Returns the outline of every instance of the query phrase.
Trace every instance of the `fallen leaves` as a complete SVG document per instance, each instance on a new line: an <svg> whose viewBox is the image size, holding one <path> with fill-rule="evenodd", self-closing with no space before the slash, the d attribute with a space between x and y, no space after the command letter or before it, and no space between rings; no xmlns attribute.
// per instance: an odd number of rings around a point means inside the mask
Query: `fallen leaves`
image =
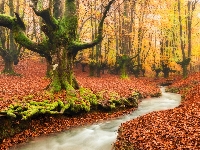
<svg viewBox="0 0 200 150"><path fill-rule="evenodd" d="M132 76L128 79L120 79L120 77L116 75L114 75L106 74L99 78L95 77L88 77L88 73L82 73L81 76L79 71L79 73L75 72L77 76L77 79L80 85L86 88L92 89L91 90L95 93L100 92L102 89L105 90L112 92L116 92L120 94L121 97L128 97L132 91L139 91L143 98L147 98L146 97L155 95L160 92L159 88L154 84L152 84L149 80L139 79Z"/></svg>
<svg viewBox="0 0 200 150"><path fill-rule="evenodd" d="M177 108L158 112L154 112L125 123L119 128L119 135L115 145L116 149L135 149L133 148L142 149L200 149L200 130L199 126L200 122L200 88L199 86L188 92L185 97L185 101ZM7 107L10 103L15 103L13 96L24 101L24 95L33 95L37 101L41 101L45 98L53 101L52 96L41 92L49 83L48 79L44 78L46 65L40 62L31 60L23 60L19 65L15 66L16 72L22 74L21 78L20 76L11 77L13 76L0 75L0 97L3 97L0 101L0 109ZM94 112L73 117L57 116L59 117L42 116L36 119L29 121L29 127L9 138L3 140L0 144L0 149L4 150L14 145L25 141L31 137L57 132L69 129L73 127L94 123L96 122L113 118L129 113L134 110L133 108L112 113ZM104 90L110 92L116 92L122 96L130 95L134 91L138 91L142 97L147 97L152 96L159 92L159 88L148 79L144 78L137 79L133 77L127 80L122 80L117 76L106 74L100 78L92 77L88 77L88 73L83 73L78 70L74 71L81 86L91 89L94 92L98 92ZM61 99L66 96L66 92L62 92L53 96ZM188 84L193 83L197 86L197 82L191 81L189 79L180 82L183 83L187 82ZM195 79L199 78L197 73ZM175 83L179 85L179 82ZM182 87L181 83L180 87Z"/></svg>
<svg viewBox="0 0 200 150"><path fill-rule="evenodd" d="M2 109L7 106L13 101L9 100L14 96L22 96L26 95L33 94L44 89L49 83L49 80L45 78L44 78L46 70L46 68L45 64L38 61L33 61L35 60L27 59L29 60L24 60L20 61L18 65L14 67L14 68L17 73L21 74L21 76L12 76L8 75L0 74L0 99L1 97L0 104L0 109ZM1 71L3 69L3 65L1 65L0 67Z"/></svg>
<svg viewBox="0 0 200 150"><path fill-rule="evenodd" d="M67 130L74 127L81 126L98 122L104 120L106 120L118 117L129 113L135 110L135 108L130 108L130 109L118 111L118 112L109 113L103 112L92 112L94 113L81 114L77 116L72 117L60 116L55 117L47 116L40 116L39 118L30 120L29 121L27 120L28 125L29 123L29 127L25 130L16 134L12 137L3 140L0 144L0 148L1 150L5 150L20 143L25 142L30 138L42 135L47 135L51 133L59 132L65 130Z"/></svg>
<svg viewBox="0 0 200 150"><path fill-rule="evenodd" d="M115 144L115 150L121 150L121 149L134 147L136 149L142 149L140 150L149 149L165 149L163 150L170 149L200 149L200 85L197 85L186 94L185 101L183 101L181 105L173 109L163 111L155 112L150 113L135 119L122 124L119 130L117 140ZM175 83L175 84L180 86L184 86L182 84L190 83L192 82L193 77L189 78L189 79ZM200 74L195 74L198 75Z"/></svg>
<svg viewBox="0 0 200 150"><path fill-rule="evenodd" d="M46 68L45 64L39 61L28 59L30 60L24 60L19 63L19 65L15 66L15 71L23 76L14 76L0 75L0 88L5 89L0 91L0 97L2 98L0 101L0 109L6 108L9 104L13 103L17 103L16 99L17 100L23 103L33 98L34 100L39 102L45 100L54 101L57 99L63 100L66 96L65 90L52 96L50 93L46 93L42 90L50 83L48 79L44 78ZM9 138L2 140L0 144L0 149L7 149L12 146L18 143L25 142L27 139L44 134L66 130L73 127L80 126L93 123L100 121L118 117L119 116L132 112L135 108L128 109L110 113L102 112L94 112L73 117L58 116L52 117L49 116L36 118L29 121L25 130L22 128L20 132ZM118 76L114 76L106 74L100 78L92 77L88 77L88 73L77 72L80 70L75 70L76 75L79 83L84 87L91 89L95 92L105 91L105 97L118 97L118 95L113 93L117 91L120 96L126 96L132 94L136 91L140 92L143 97L149 96L159 92L159 88L147 80L142 79L142 80L132 77L128 80L121 80ZM19 125L21 123L18 119L15 124ZM0 125L3 126L1 119ZM1 65L0 68L4 68ZM12 129L12 122L11 127Z"/></svg>
<svg viewBox="0 0 200 150"><path fill-rule="evenodd" d="M186 93L193 87L197 86L200 82L200 73L198 72L190 74L187 78L183 79L175 80L175 82L171 85L168 87L168 90L171 92L175 91L173 92L179 93L183 96L185 96Z"/></svg>

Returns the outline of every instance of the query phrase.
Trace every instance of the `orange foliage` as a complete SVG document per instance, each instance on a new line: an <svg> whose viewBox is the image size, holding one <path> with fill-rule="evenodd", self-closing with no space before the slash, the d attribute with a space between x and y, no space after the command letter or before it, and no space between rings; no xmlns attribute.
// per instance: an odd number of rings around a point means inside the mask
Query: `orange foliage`
<svg viewBox="0 0 200 150"><path fill-rule="evenodd" d="M191 89L187 94L184 102L176 108L168 110L150 113L127 122L122 124L118 132L119 134L116 141L115 146L116 150L120 150L124 148L129 148L142 149L140 150L147 149L200 149L200 131L199 127L200 123L200 85L198 85ZM176 83L176 85L181 86L185 86L185 82L191 83L193 78L199 78L199 74L197 72L195 77L194 75L186 80L182 80Z"/></svg>

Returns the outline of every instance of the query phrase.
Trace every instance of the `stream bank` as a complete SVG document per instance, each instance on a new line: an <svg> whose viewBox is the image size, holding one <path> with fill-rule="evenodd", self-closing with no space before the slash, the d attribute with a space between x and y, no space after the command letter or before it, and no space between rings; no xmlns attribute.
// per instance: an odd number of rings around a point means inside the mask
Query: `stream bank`
<svg viewBox="0 0 200 150"><path fill-rule="evenodd" d="M169 149L184 149L195 150L200 149L200 127L199 129L200 121L200 84L188 91L184 99L179 106L172 109L167 110L163 111L153 112L129 121L122 124L118 130L118 135L117 139L115 143L115 150L130 149L144 150L145 149L164 149L162 150Z"/></svg>
<svg viewBox="0 0 200 150"><path fill-rule="evenodd" d="M62 115L51 117L53 116L42 116L31 120L27 120L22 123L24 124L21 124L17 121L22 121L20 120L13 120L7 119L7 127L17 129L15 125L19 126L18 127L18 131L20 128L20 132L11 137L7 138L4 138L1 142L0 146L0 150L6 150L10 147L14 147L18 144L26 142L32 138L44 135L42 136L48 136L49 134L56 133L73 128L90 124L103 121L103 120L107 120L111 119L128 114L135 110L137 108L131 108L127 109L121 110L114 112L92 112L75 116L68 117L66 116L60 116ZM0 124L2 124L3 123L2 118Z"/></svg>
<svg viewBox="0 0 200 150"><path fill-rule="evenodd" d="M181 96L177 94L164 92L164 88L161 88L162 92L163 92L161 97L157 98L149 98L145 99L140 103L139 104L138 109L127 115L123 115L119 118L101 122L96 124L79 127L73 129L67 130L63 132L46 136L39 137L21 145L16 146L18 147L14 147L11 149L22 150L29 150L34 149L41 150L50 149L54 150L56 149L60 150L65 149L69 150L73 149L86 150L100 150L104 149L108 150L112 148L113 147L113 143L116 139L117 135L117 130L121 124L129 120L131 120L149 113L153 111L157 111L169 109L176 107L180 104L181 98Z"/></svg>

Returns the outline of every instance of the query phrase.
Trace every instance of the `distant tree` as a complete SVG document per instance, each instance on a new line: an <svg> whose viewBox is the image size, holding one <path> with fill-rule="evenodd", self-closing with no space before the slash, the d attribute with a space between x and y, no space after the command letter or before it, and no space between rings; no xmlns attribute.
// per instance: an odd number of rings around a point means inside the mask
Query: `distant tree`
<svg viewBox="0 0 200 150"><path fill-rule="evenodd" d="M184 19L182 13L181 7L182 9L181 4L182 4L180 0L177 1L178 12L179 30L180 45L182 54L182 60L177 62L180 66L181 65L183 71L183 75L184 79L186 76L187 78L188 72L187 68L190 63L191 59L192 47L192 25L193 13L196 7L196 5L198 2L198 0L188 0L186 4L187 7L186 8L184 11L185 15L185 17ZM186 26L185 31L183 25L186 24Z"/></svg>

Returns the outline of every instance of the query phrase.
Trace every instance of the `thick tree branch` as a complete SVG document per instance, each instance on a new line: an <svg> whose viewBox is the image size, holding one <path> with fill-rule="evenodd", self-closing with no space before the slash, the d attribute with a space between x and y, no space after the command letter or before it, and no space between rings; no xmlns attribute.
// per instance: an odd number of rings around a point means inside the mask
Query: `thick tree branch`
<svg viewBox="0 0 200 150"><path fill-rule="evenodd" d="M32 51L36 52L40 54L45 53L45 51L49 49L48 44L43 43L39 43L39 44L35 42L34 42L27 37L23 31L18 31L15 35L14 37L17 43L18 43L24 47Z"/></svg>
<svg viewBox="0 0 200 150"><path fill-rule="evenodd" d="M17 20L17 23L21 28L22 29L25 31L26 29L25 25L21 18L20 18L18 13L14 12L15 15Z"/></svg>
<svg viewBox="0 0 200 150"><path fill-rule="evenodd" d="M33 4L33 5L36 9L38 2L38 0L31 0Z"/></svg>
<svg viewBox="0 0 200 150"><path fill-rule="evenodd" d="M49 44L45 41L44 41L40 43L38 43L34 42L27 37L23 31L19 31L16 35L15 33L14 39L15 37L15 41L24 47L32 51L40 54L40 56L51 59L51 57L50 50L51 52L50 44Z"/></svg>
<svg viewBox="0 0 200 150"><path fill-rule="evenodd" d="M116 0L111 0L105 8L105 10L104 10L102 18L99 23L98 30L98 34L97 36L92 42L88 43L82 43L75 41L72 43L71 48L75 54L79 51L87 48L90 48L96 45L102 41L103 37L103 25L104 21L107 16L108 11L109 11L111 6L114 2Z"/></svg>
<svg viewBox="0 0 200 150"><path fill-rule="evenodd" d="M34 52L36 52L40 54L42 56L46 56L50 55L49 52L50 54L49 50L51 50L50 46L49 45L46 41L41 43L37 43L29 39L25 34L20 23L19 25L19 21L16 20L18 19L9 16L0 14L0 26L6 27L7 28L13 31L13 33L15 41L24 47Z"/></svg>
<svg viewBox="0 0 200 150"><path fill-rule="evenodd" d="M52 29L55 29L53 30L57 29L58 25L57 26L57 21L51 14L49 9L41 10L43 11L37 11L33 6L33 9L36 15L41 17L44 21L46 25L52 27Z"/></svg>
<svg viewBox="0 0 200 150"><path fill-rule="evenodd" d="M13 26L15 23L15 18L13 17L1 14L0 15L0 26L2 26L7 28L11 30L12 30Z"/></svg>

